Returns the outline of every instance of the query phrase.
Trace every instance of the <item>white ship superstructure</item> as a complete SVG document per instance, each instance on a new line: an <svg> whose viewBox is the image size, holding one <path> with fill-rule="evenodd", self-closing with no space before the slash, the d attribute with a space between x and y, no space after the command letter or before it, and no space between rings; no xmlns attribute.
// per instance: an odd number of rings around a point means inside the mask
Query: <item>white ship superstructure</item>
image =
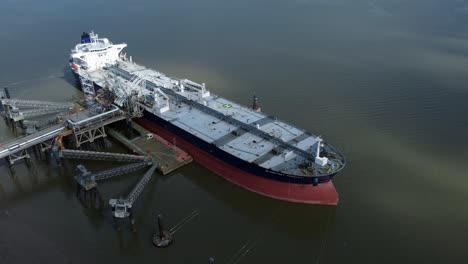
<svg viewBox="0 0 468 264"><path fill-rule="evenodd" d="M71 55L70 62L73 70L90 71L101 69L107 65L114 65L119 61L122 49L126 48L128 44L113 44L106 38L98 38L98 34L92 33L83 33L81 43L77 44L74 49L71 50ZM123 53L122 56L126 56Z"/></svg>

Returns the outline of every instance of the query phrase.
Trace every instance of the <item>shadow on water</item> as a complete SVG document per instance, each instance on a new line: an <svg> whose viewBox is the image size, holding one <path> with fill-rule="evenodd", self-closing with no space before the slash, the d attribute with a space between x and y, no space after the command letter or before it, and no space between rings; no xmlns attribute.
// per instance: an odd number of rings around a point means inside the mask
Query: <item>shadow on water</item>
<svg viewBox="0 0 468 264"><path fill-rule="evenodd" d="M44 192L46 192L58 185L60 186L67 198L69 198L70 180L67 179L68 173L62 170L63 168L52 165L49 159L44 160L40 157L33 155L29 161L21 160L10 167L6 161L0 161L0 168L8 173L15 188L14 192L10 194L5 193L3 201L7 201L14 202L30 198L35 195ZM25 174L24 171L28 175L24 178L28 187L25 187L23 183L20 182L20 177ZM44 176L46 177L39 177L39 174Z"/></svg>
<svg viewBox="0 0 468 264"><path fill-rule="evenodd" d="M191 173L184 173L189 180L206 192L214 199L226 206L231 208L241 215L248 218L258 226L266 226L286 236L291 236L300 239L306 239L312 236L321 236L330 227L334 224L337 207L329 206L311 205L287 202L273 199L245 190L204 169L203 167L191 165L191 166L183 169Z"/></svg>
<svg viewBox="0 0 468 264"><path fill-rule="evenodd" d="M47 192L56 187L56 185L60 183L61 179L55 178L51 179L47 179L47 181L41 182L38 183L33 185L28 189L27 190L15 188L17 189L11 194L5 194L4 198L3 199L0 203L1 204L16 204L16 203L21 201L30 199L41 193Z"/></svg>
<svg viewBox="0 0 468 264"><path fill-rule="evenodd" d="M103 224L107 224L106 217L106 213L107 213L106 209L108 209L108 208L104 206L103 208L99 210L92 208L86 208L82 203L81 205L81 210L83 214L84 214L95 229L96 230L100 229L103 225Z"/></svg>
<svg viewBox="0 0 468 264"><path fill-rule="evenodd" d="M5 198L6 194L5 190L2 184L0 184L0 198L3 199Z"/></svg>
<svg viewBox="0 0 468 264"><path fill-rule="evenodd" d="M19 171L23 172L24 167L27 167L27 177L22 179L28 181L22 184L19 177L15 171L14 167L11 169L7 168L8 164L5 162L0 162L0 168L7 170L14 188L14 191L6 193L3 186L0 184L0 206L6 206L16 204L21 201L33 199L40 194L45 193L57 188L63 195L66 200L76 199L74 190L75 184L73 177L75 172L67 162L64 162L62 166L58 166L50 160L32 159L30 166L26 166L26 163L20 162L14 165ZM104 221L104 215L102 211L95 210L82 207L82 211L97 230L101 226ZM39 179L37 170L42 171L41 175L47 176Z"/></svg>

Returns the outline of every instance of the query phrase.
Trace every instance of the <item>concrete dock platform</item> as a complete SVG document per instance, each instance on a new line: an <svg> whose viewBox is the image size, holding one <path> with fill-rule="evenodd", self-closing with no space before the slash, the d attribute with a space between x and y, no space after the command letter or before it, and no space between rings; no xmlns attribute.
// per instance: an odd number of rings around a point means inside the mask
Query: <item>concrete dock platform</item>
<svg viewBox="0 0 468 264"><path fill-rule="evenodd" d="M132 127L140 134L135 138L129 139L117 131L112 129L107 129L108 134L131 150L142 155L149 155L153 160L159 162L158 170L161 174L165 175L183 166L183 165L191 163L193 159L189 154L156 134L152 133L134 122L132 122Z"/></svg>

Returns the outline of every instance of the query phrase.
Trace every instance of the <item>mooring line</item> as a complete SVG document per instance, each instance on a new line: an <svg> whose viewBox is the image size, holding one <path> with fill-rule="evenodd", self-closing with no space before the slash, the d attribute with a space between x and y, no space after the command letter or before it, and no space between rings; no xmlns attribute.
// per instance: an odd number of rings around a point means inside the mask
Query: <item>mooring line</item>
<svg viewBox="0 0 468 264"><path fill-rule="evenodd" d="M242 260L244 256L248 254L253 247L259 242L264 235L265 231L264 229L263 231L259 232L258 236L252 241L252 239L241 248L240 253L243 253L237 257L237 260L232 264L236 264ZM250 242L251 242L249 246L244 250L243 250L249 243Z"/></svg>
<svg viewBox="0 0 468 264"><path fill-rule="evenodd" d="M247 241L231 258L227 263L230 264L230 263L235 264L242 260L244 256L248 254L251 250L261 239L266 231L267 230L261 230L257 232L257 235ZM272 219L271 223L273 223L278 220L278 215L280 211L280 206L279 206L272 210L272 212L269 218Z"/></svg>
<svg viewBox="0 0 468 264"><path fill-rule="evenodd" d="M242 260L242 259L246 254L250 252L250 251L257 243L260 239L260 237L257 237L259 238L255 241L253 243L248 249L247 247L247 251L246 249L243 254L239 256L239 258L232 264L237 264L238 262Z"/></svg>
<svg viewBox="0 0 468 264"><path fill-rule="evenodd" d="M187 216L174 226L169 230L173 235L176 232L186 224L199 214L199 211L197 210L195 210Z"/></svg>
<svg viewBox="0 0 468 264"><path fill-rule="evenodd" d="M236 263L247 253L242 253L249 243L250 244L252 241L252 239L250 239L235 253L227 263L229 263L227 264L233 263L234 260L237 259L235 263ZM250 246L247 250L248 252L249 250ZM242 255L239 255L240 254Z"/></svg>

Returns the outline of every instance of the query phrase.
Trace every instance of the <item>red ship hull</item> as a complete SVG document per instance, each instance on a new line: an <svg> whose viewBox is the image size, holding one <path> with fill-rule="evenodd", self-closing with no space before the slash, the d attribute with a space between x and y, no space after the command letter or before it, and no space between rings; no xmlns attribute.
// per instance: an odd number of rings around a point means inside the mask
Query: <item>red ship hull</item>
<svg viewBox="0 0 468 264"><path fill-rule="evenodd" d="M250 191L269 197L276 199L292 202L310 204L334 206L338 204L339 198L335 188L331 181L314 186L311 184L299 184L276 181L257 176L239 168L233 166L217 158L180 137L161 127L157 124L141 117L135 121L142 126L151 131L161 136L171 142L175 137L178 146L191 155L195 161L216 174L237 185Z"/></svg>

